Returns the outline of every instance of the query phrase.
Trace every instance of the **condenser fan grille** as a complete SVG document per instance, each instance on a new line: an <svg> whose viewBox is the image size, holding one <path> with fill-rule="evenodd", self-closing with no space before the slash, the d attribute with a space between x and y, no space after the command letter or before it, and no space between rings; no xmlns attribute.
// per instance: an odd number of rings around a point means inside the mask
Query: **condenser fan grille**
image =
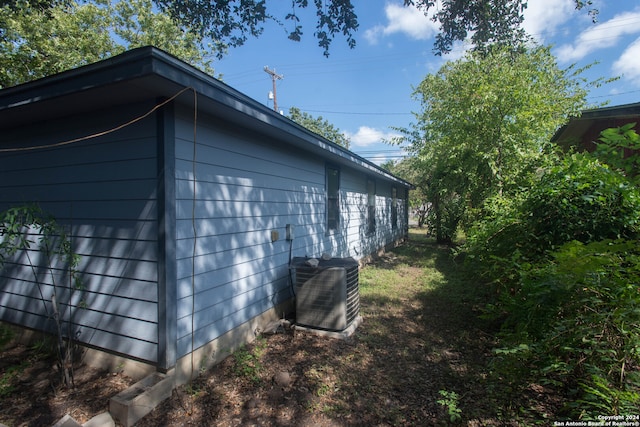
<svg viewBox="0 0 640 427"><path fill-rule="evenodd" d="M295 274L296 308L296 323L305 326L333 331L341 331L349 327L359 314L358 262L351 258L332 259L327 261L321 261L317 267L312 267L306 264L306 258L294 258L292 264Z"/></svg>

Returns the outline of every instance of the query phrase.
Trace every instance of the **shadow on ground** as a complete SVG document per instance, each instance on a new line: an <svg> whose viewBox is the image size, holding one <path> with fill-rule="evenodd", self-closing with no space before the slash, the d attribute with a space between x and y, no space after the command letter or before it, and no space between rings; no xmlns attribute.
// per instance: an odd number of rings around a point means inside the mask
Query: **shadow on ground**
<svg viewBox="0 0 640 427"><path fill-rule="evenodd" d="M467 295L470 285L451 256L450 248L435 244L421 233L412 233L409 243L393 250L362 270L360 274L362 324L350 339L339 340L291 331L266 337L229 358L190 385L179 389L172 398L140 422L139 426L166 425L254 425L275 426L478 425L510 425L500 421L486 384L488 360L491 354L492 337L483 330L473 306L473 298Z"/></svg>

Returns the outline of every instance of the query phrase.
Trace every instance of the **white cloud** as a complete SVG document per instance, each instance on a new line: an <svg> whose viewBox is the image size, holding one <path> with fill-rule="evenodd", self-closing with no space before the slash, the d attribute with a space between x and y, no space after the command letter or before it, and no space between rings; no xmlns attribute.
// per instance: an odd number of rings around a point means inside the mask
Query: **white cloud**
<svg viewBox="0 0 640 427"><path fill-rule="evenodd" d="M640 86L640 38L637 38L634 42L629 45L621 55L617 61L613 64L612 68L615 73L623 75L624 78L630 81L635 85Z"/></svg>
<svg viewBox="0 0 640 427"><path fill-rule="evenodd" d="M564 45L559 47L556 53L558 58L563 61L570 62L579 60L585 57L593 51L610 47L615 46L623 36L633 34L640 33L640 25L637 24L640 20L640 11L635 11L631 12L625 12L617 15L613 18L602 23L593 25L578 35L573 44Z"/></svg>
<svg viewBox="0 0 640 427"><path fill-rule="evenodd" d="M534 1L529 1L527 8L524 12L524 18L523 27L529 35L533 36L538 42L544 44L545 37L553 36L560 25L571 19L577 19L572 15L575 15L575 4L574 0L536 0Z"/></svg>
<svg viewBox="0 0 640 427"><path fill-rule="evenodd" d="M350 140L353 147L366 147L377 143L381 143L385 140L389 140L400 135L392 132L384 132L384 131L366 126L360 126L357 132L353 134L349 132L343 132Z"/></svg>
<svg viewBox="0 0 640 427"><path fill-rule="evenodd" d="M447 61L455 61L464 57L467 52L474 49L475 45L468 40L462 41L454 41L450 52L442 56L442 64Z"/></svg>
<svg viewBox="0 0 640 427"><path fill-rule="evenodd" d="M396 33L402 33L413 39L424 40L434 37L439 31L439 23L433 21L432 17L438 8L432 7L427 16L420 10L415 7L406 7L401 4L387 4L384 9L387 20L387 25L378 25L365 31L364 36L372 44L376 44L380 38ZM529 2L524 12L524 29L542 43L545 35L552 35L560 25L571 19L575 19L575 0L537 0Z"/></svg>
<svg viewBox="0 0 640 427"><path fill-rule="evenodd" d="M396 33L402 33L413 39L421 40L425 40L435 36L439 29L439 24L434 22L430 17L431 11L428 17L421 11L414 7L406 7L400 4L387 4L385 7L385 12L388 23L385 25L378 25L365 31L364 36L371 44L376 44L381 37L387 36Z"/></svg>

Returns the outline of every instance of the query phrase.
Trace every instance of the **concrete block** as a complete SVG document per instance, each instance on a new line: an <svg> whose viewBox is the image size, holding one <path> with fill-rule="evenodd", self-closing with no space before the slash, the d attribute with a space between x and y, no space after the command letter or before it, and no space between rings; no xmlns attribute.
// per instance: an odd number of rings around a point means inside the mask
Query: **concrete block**
<svg viewBox="0 0 640 427"><path fill-rule="evenodd" d="M169 398L174 387L174 377L158 373L152 374L110 399L109 406L109 411L113 417L125 427L129 427L142 418L150 412L165 399Z"/></svg>
<svg viewBox="0 0 640 427"><path fill-rule="evenodd" d="M82 427L115 427L115 422L109 412L104 412L95 416L85 423L84 423Z"/></svg>
<svg viewBox="0 0 640 427"><path fill-rule="evenodd" d="M53 425L53 427L82 427L82 425L80 424L68 414L66 414L66 415Z"/></svg>

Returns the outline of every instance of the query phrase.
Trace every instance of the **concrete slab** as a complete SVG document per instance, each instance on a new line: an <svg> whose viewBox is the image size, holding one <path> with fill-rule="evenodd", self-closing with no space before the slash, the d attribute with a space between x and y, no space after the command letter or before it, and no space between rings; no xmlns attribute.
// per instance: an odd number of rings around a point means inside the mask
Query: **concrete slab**
<svg viewBox="0 0 640 427"><path fill-rule="evenodd" d="M174 377L170 375L169 376L159 373L152 374L110 399L109 406L109 411L113 417L125 427L129 427L153 410L158 405L163 401L171 396L171 393L174 387Z"/></svg>
<svg viewBox="0 0 640 427"><path fill-rule="evenodd" d="M302 326L295 324L295 331L304 331L318 335L338 339L346 339L353 335L358 326L362 323L363 320L361 316L357 316L349 326L345 329L341 331L330 331Z"/></svg>

